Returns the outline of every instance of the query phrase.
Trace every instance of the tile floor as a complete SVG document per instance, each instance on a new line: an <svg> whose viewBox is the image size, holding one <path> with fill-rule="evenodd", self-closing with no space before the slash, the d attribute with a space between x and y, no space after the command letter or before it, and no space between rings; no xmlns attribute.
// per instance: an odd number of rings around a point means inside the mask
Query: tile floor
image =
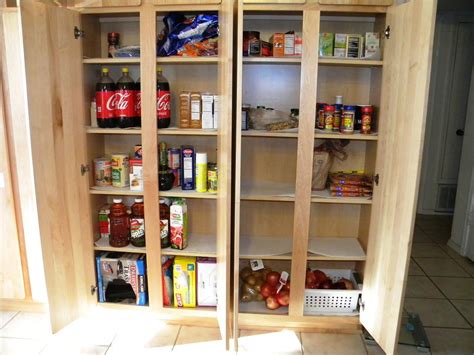
<svg viewBox="0 0 474 355"><path fill-rule="evenodd" d="M15 312L0 312L0 354L19 354L23 355L44 354L155 354L171 352L186 354L222 354L219 330L212 328L167 325L152 316L142 312L122 311L118 312L110 309L97 308L94 312L78 320L55 335L51 335L47 314ZM405 310L419 314L431 343L432 354L474 355L474 263L460 256L446 246L452 220L447 217L418 216L417 220L405 302ZM285 330L278 332L265 332L241 330L239 340L239 353L280 354L340 354L344 355L373 354L384 354L379 347L365 344L361 335L302 333ZM398 354L422 354L414 346L399 345Z"/></svg>

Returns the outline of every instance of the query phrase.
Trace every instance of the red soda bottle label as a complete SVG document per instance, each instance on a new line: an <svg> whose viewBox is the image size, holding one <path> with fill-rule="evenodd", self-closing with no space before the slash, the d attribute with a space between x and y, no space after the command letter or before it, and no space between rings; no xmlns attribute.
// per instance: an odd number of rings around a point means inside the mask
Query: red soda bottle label
<svg viewBox="0 0 474 355"><path fill-rule="evenodd" d="M111 103L114 97L115 93L112 91L99 91L95 93L96 103L96 112L97 118L102 119L110 119L115 117L115 107Z"/></svg>
<svg viewBox="0 0 474 355"><path fill-rule="evenodd" d="M141 92L142 91L138 90L136 92L136 96L135 113L135 117L141 117Z"/></svg>
<svg viewBox="0 0 474 355"><path fill-rule="evenodd" d="M170 92L168 91L159 90L158 92L157 90L157 116L158 120L162 119L166 119L170 118L170 108L171 103L170 96Z"/></svg>
<svg viewBox="0 0 474 355"><path fill-rule="evenodd" d="M135 95L134 90L128 90L122 89L116 91L111 104L115 107L115 111L116 117L134 117L135 109Z"/></svg>

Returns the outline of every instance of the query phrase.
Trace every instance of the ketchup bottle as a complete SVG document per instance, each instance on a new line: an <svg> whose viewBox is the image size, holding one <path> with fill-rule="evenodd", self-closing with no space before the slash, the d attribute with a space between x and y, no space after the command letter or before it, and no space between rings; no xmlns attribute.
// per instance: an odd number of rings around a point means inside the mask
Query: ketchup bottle
<svg viewBox="0 0 474 355"><path fill-rule="evenodd" d="M124 247L128 245L130 240L130 219L126 207L122 202L122 199L118 198L113 199L113 203L110 209L109 219L110 223L110 233L109 242L110 246L115 247Z"/></svg>

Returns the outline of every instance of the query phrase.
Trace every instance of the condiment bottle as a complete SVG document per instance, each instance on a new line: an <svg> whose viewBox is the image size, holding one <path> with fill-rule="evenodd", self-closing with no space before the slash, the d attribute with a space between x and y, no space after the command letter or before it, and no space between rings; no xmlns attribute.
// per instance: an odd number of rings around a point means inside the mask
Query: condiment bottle
<svg viewBox="0 0 474 355"><path fill-rule="evenodd" d="M207 153L196 153L196 192L207 192Z"/></svg>
<svg viewBox="0 0 474 355"><path fill-rule="evenodd" d="M160 232L161 248L166 248L170 247L170 209L169 204L168 204L166 199L160 199Z"/></svg>
<svg viewBox="0 0 474 355"><path fill-rule="evenodd" d="M122 199L118 198L113 199L113 203L110 209L109 219L110 223L110 233L109 242L110 246L115 247L124 247L129 244L130 236L130 219L126 207L122 202Z"/></svg>
<svg viewBox="0 0 474 355"><path fill-rule="evenodd" d="M334 130L333 129L334 123L334 115L335 107L332 105L326 105L324 108L324 129L330 131Z"/></svg>
<svg viewBox="0 0 474 355"><path fill-rule="evenodd" d="M144 211L144 207L143 198L136 198L135 203L131 206L130 227L131 240L131 244L137 247L145 247L145 230Z"/></svg>
<svg viewBox="0 0 474 355"><path fill-rule="evenodd" d="M371 133L372 123L372 116L373 110L372 106L363 106L361 110L362 111L361 120L361 124L360 133L363 134L369 134Z"/></svg>

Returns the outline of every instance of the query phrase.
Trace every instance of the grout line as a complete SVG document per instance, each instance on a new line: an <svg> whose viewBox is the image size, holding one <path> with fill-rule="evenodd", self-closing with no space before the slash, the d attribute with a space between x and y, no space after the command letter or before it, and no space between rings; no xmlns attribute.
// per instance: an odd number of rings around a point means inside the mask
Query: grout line
<svg viewBox="0 0 474 355"><path fill-rule="evenodd" d="M4 329L9 323L13 321L13 319L14 319L22 312L18 311L0 328L0 329Z"/></svg>
<svg viewBox="0 0 474 355"><path fill-rule="evenodd" d="M447 327L429 326L423 325L424 328L442 329L455 330L459 330L470 331L474 332L474 329L470 328L466 328L452 327Z"/></svg>
<svg viewBox="0 0 474 355"><path fill-rule="evenodd" d="M178 331L176 335L176 337L173 344L171 351L173 352L177 342L179 336L181 331L182 325L180 325Z"/></svg>
<svg viewBox="0 0 474 355"><path fill-rule="evenodd" d="M451 299L448 299L449 301L458 312L458 314L459 312L471 327L472 328L474 329L474 324L473 324L465 317L464 316L462 313L456 306L452 301Z"/></svg>

